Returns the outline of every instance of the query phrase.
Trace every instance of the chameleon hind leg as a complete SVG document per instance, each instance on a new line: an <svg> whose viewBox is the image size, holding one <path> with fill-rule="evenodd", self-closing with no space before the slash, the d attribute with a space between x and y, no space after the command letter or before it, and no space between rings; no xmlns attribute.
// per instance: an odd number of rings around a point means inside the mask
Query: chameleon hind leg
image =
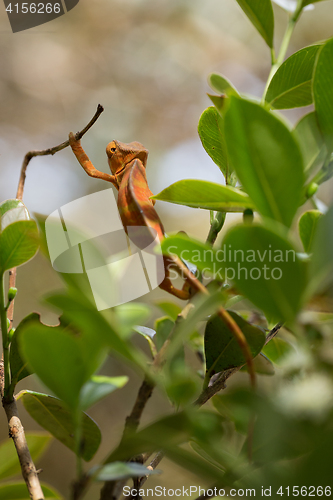
<svg viewBox="0 0 333 500"><path fill-rule="evenodd" d="M170 271L171 267L175 268L179 271L173 260L164 255L164 260L165 276L163 280L160 284L159 287L165 291L175 296L180 299L185 300L189 300L193 295L193 290L189 281L185 277L185 282L182 289L177 289L179 288L174 287L170 278Z"/></svg>

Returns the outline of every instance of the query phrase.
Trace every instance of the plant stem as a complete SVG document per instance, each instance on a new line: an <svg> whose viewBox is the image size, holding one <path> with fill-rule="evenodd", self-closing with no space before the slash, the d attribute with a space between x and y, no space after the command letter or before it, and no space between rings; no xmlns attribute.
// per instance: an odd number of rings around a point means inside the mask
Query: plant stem
<svg viewBox="0 0 333 500"><path fill-rule="evenodd" d="M211 224L208 236L207 235L206 243L213 245L215 242L219 233L221 230L224 224L226 216L226 212L217 212L217 213Z"/></svg>
<svg viewBox="0 0 333 500"><path fill-rule="evenodd" d="M8 399L8 393L10 385L10 375L9 352L8 330L7 325L7 317L5 301L4 282L4 275L5 274L1 273L0 278L0 309L1 323L2 339L3 349L4 371L4 399Z"/></svg>
<svg viewBox="0 0 333 500"><path fill-rule="evenodd" d="M282 40L278 56L275 61L274 49L271 50L271 58L272 64L271 68L266 84L262 98L261 104L264 104L267 91L270 83L274 75L283 62L285 58L286 54L290 41L292 35L296 24L302 12L302 0L298 0L297 6L294 14L290 16L286 30Z"/></svg>

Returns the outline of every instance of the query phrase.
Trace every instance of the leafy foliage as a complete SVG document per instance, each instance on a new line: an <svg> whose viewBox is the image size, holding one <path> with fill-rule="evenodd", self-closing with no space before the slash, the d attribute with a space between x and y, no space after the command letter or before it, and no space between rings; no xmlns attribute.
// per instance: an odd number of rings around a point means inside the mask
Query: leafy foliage
<svg viewBox="0 0 333 500"><path fill-rule="evenodd" d="M16 292L12 291L7 297L1 292L0 309L7 391L11 396L17 383L34 373L54 396L23 389L16 397L35 421L77 456L78 486L91 480L120 482L132 478L140 485L141 478L158 472L132 460L140 454L162 453L179 466L216 485L279 489L294 484L322 486L331 477L333 393L332 369L333 207L326 209L320 199L320 185L333 177L333 39L305 47L283 61L292 29L310 0L292 4L288 28L277 59L273 47L274 17L271 0L236 0L271 51L272 69L260 104L255 97L242 95L226 77L214 72L209 77L209 84L218 95L208 95L214 105L204 110L199 120L198 131L204 149L221 171L221 183L187 179L172 184L151 199L210 211L210 230L207 237L195 238L182 234L171 235L160 242L163 254L181 259L206 287L206 294L194 294L193 277L186 282L192 299L185 307L165 300L156 303L161 312L153 317L154 323L147 323L154 312L150 305L137 303L124 304L100 313L93 304L87 276L63 274L65 289L48 297L46 303L62 312L58 327L42 324L39 314L31 313L22 320L15 331L7 328L7 312ZM101 464L93 466L83 477L81 460L90 461L99 449L102 438L100 427L84 412L129 383L129 377L98 375L108 354L131 368L144 380L118 445ZM35 255L40 243L36 224L21 200L8 200L0 204L0 274L4 291L4 273L12 267L22 265ZM227 322L221 321L221 306L242 331L252 355L257 376L270 376L269 380L254 391L246 390L244 374L240 374L226 391L216 394L230 376L247 368L245 356ZM155 385L171 411L138 429L142 412ZM12 442L0 444L0 479L19 473L19 465ZM302 117L294 128L275 110L307 106L314 103L314 110ZM51 436L27 434L32 458L39 459ZM11 483L0 486L0 498L28 498L25 485ZM221 242L217 238L230 212L243 213L243 220L224 229ZM53 488L43 485L46 498L62 498ZM214 406L210 412L198 407L210 399ZM306 200L313 202L314 210L301 209ZM46 249L44 230L41 222L41 249Z"/></svg>

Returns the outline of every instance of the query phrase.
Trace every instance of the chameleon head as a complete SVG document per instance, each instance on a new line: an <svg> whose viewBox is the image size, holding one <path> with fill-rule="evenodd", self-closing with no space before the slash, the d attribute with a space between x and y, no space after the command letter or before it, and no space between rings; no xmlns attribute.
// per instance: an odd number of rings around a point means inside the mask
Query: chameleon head
<svg viewBox="0 0 333 500"><path fill-rule="evenodd" d="M106 152L108 157L108 161L111 172L115 175L121 171L130 163L134 160L137 159L141 161L145 167L147 162L148 152L141 143L137 142L132 142L128 144L118 141L114 140L107 145Z"/></svg>

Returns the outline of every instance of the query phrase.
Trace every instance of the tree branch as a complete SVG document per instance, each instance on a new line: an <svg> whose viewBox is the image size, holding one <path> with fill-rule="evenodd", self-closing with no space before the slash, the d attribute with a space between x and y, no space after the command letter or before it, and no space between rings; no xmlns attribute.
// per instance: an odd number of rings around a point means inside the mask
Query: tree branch
<svg viewBox="0 0 333 500"><path fill-rule="evenodd" d="M22 475L26 483L31 499L32 500L44 500L44 495L40 485L37 472L29 451L23 427L20 420L15 399L11 402L3 402L3 406L7 417L9 429L9 435L13 440L21 466Z"/></svg>
<svg viewBox="0 0 333 500"><path fill-rule="evenodd" d="M9 429L9 435L13 440L18 456L21 465L22 475L26 483L32 500L43 500L44 496L39 481L35 466L32 460L27 444L23 427L19 417L15 399L11 401L2 401L7 417ZM23 196L27 168L32 158L36 156L40 156L53 155L57 152L69 146L69 141L67 140L57 146L43 150L36 150L28 152L25 156L23 162L17 191L16 198L22 200ZM87 125L79 132L75 135L76 139L81 139L84 134L92 127L104 110L103 106L99 104L93 117ZM16 268L9 270L9 287L15 287L16 279ZM4 379L3 360L0 360L0 386L1 396L3 396ZM7 312L7 316L10 321L10 329L13 325L14 303L13 299Z"/></svg>
<svg viewBox="0 0 333 500"><path fill-rule="evenodd" d="M25 155L21 169L21 171L16 198L22 200L23 197L24 187L26 176L26 171L30 161L33 157L38 156L54 155L56 153L69 146L69 140L66 141L57 146L43 150L33 150L29 152ZM104 110L103 106L99 104L95 114L88 124L79 132L75 133L75 139L78 140L82 138L83 136L93 125L96 122L100 115Z"/></svg>

